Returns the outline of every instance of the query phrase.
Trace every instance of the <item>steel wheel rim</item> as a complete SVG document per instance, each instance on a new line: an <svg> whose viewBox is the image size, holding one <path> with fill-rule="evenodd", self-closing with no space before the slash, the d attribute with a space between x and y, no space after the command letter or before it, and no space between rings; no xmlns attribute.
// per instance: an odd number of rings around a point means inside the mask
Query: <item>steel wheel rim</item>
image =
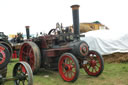
<svg viewBox="0 0 128 85"><path fill-rule="evenodd" d="M31 68L26 62L20 62L16 64L15 65L13 71L13 77L17 78L15 81L14 79L15 85L33 85L33 76Z"/></svg>
<svg viewBox="0 0 128 85"><path fill-rule="evenodd" d="M101 70L102 66L101 60L98 54L94 52L89 52L88 59L89 59L88 62L84 67L85 71L90 75L94 76L98 74Z"/></svg>
<svg viewBox="0 0 128 85"><path fill-rule="evenodd" d="M0 47L0 64L4 63L6 58L6 56L4 50L6 48Z"/></svg>
<svg viewBox="0 0 128 85"><path fill-rule="evenodd" d="M29 62L29 64L32 69L33 72L34 70L34 63L35 65L34 53L32 47L27 43L25 43L22 47L20 53L20 61L26 61L28 64Z"/></svg>
<svg viewBox="0 0 128 85"><path fill-rule="evenodd" d="M74 60L72 59L72 57L70 57L69 55L63 55L60 61L60 63L59 63L59 72L60 72L61 77L66 81L72 81L75 77L76 76L76 66ZM69 60L69 61L68 60ZM68 61L68 62L67 62ZM74 65L73 65L74 64Z"/></svg>
<svg viewBox="0 0 128 85"><path fill-rule="evenodd" d="M28 75L28 74L24 66L22 64L18 66L15 70L15 74L13 75L17 76L22 75L23 76ZM17 85L28 85L28 81L28 77L26 78L15 80L15 84ZM27 83L27 84L26 84L26 83Z"/></svg>

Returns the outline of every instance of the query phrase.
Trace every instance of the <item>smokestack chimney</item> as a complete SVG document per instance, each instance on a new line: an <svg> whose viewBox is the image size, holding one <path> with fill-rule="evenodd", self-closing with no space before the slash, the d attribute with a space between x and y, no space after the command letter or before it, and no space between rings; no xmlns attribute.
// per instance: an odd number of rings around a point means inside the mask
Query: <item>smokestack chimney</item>
<svg viewBox="0 0 128 85"><path fill-rule="evenodd" d="M76 39L80 39L80 37L78 36L80 36L79 23L79 7L81 6L77 5L72 5L71 8L72 8L73 18L73 24L74 34Z"/></svg>
<svg viewBox="0 0 128 85"><path fill-rule="evenodd" d="M31 38L30 37L29 28L31 26L25 26L26 30L27 39Z"/></svg>

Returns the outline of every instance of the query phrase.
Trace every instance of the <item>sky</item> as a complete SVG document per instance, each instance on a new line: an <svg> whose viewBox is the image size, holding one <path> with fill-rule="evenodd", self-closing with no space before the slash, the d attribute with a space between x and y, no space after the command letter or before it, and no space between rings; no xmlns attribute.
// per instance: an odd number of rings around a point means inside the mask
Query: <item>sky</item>
<svg viewBox="0 0 128 85"><path fill-rule="evenodd" d="M25 30L25 26L30 26L30 33L35 34L38 32L48 33L49 30L53 28L55 28L57 22L62 23L63 23L64 28L66 26L72 25L72 8L71 10L70 6L76 4L80 5L79 14L80 18L80 22L88 22L99 21L103 24L110 28L111 30L127 32L128 26L127 27L128 23L128 0L0 0L0 31L5 32L5 34L15 34L18 32L26 33Z"/></svg>

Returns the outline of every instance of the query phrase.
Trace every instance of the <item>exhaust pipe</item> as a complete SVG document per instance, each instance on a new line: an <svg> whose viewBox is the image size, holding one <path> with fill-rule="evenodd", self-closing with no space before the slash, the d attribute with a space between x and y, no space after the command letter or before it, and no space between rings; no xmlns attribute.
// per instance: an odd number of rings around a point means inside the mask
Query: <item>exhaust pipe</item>
<svg viewBox="0 0 128 85"><path fill-rule="evenodd" d="M79 7L81 6L77 5L72 5L71 8L72 8L73 18L73 27L74 31L75 39L80 39L80 35L79 24Z"/></svg>
<svg viewBox="0 0 128 85"><path fill-rule="evenodd" d="M26 35L28 40L30 38L29 27L31 26L25 26L26 30Z"/></svg>

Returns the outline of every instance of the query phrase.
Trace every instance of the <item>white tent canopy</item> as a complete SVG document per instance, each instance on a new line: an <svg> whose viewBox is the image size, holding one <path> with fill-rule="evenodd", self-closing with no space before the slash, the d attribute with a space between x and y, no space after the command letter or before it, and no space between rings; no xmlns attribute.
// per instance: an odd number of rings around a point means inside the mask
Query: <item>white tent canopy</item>
<svg viewBox="0 0 128 85"><path fill-rule="evenodd" d="M89 49L92 50L98 51L101 55L106 55L111 54L117 52L122 52L120 53L128 52L128 32L123 30L123 31L107 30L97 30L95 31L91 31L86 33L82 33L86 36L84 37L82 37L81 40L83 40L87 42L89 46Z"/></svg>

